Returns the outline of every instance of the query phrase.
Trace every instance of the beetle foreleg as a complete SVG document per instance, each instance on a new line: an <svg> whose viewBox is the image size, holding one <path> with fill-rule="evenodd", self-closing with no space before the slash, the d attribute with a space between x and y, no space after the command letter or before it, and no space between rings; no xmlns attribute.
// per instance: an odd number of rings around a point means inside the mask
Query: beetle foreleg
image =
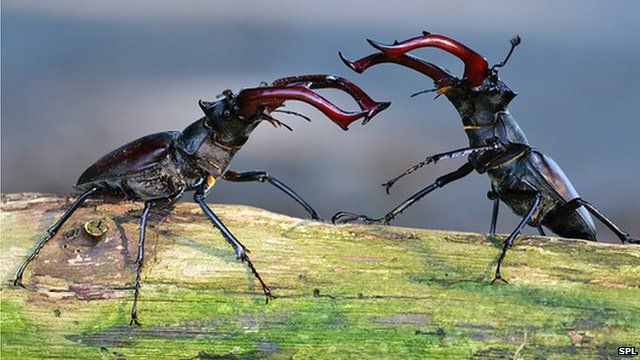
<svg viewBox="0 0 640 360"><path fill-rule="evenodd" d="M137 320L137 303L140 287L141 270L142 270L144 254L144 245L146 224L149 211L154 202L153 199L145 202L144 208L140 219L139 242L138 247L137 258L135 263L137 267L136 270L136 277L135 284L134 299L131 314L130 326L134 325L134 324L139 326L140 324Z"/></svg>
<svg viewBox="0 0 640 360"><path fill-rule="evenodd" d="M52 227L47 230L49 235L42 240L22 265L16 274L16 277L14 281L14 286L18 286L25 287L22 283L23 272L29 264L38 254L49 240L53 238L61 227L82 204L86 199L96 192L99 188L94 187L81 194L72 205Z"/></svg>
<svg viewBox="0 0 640 360"><path fill-rule="evenodd" d="M540 193L535 192L537 193L533 193L534 201L527 213L522 219L516 228L505 241L502 251L499 257L494 279L492 280L491 284L498 280L508 283L506 280L501 277L500 272L500 268L505 256L508 249L512 244L516 237L521 231L534 214L537 209L541 199ZM531 194L531 192L522 192L525 194Z"/></svg>
<svg viewBox="0 0 640 360"><path fill-rule="evenodd" d="M474 153L487 151L490 150L498 150L502 145L497 141L495 140L488 144L481 146L475 146L467 147L446 152L427 157L426 159L413 166L400 175L383 184L382 185L387 193L388 194L391 188L399 179L416 171L428 164L437 162L444 159L452 159L458 157L469 155Z"/></svg>
<svg viewBox="0 0 640 360"><path fill-rule="evenodd" d="M360 215L348 212L338 212L333 216L332 221L334 224L339 223L345 223L355 221L362 221L370 224L374 223L387 224L407 208L431 192L451 182L462 178L470 174L474 169L472 165L468 162L455 171L440 177L432 184L424 188L406 200L388 213L383 217L378 219L371 218L365 215Z"/></svg>
<svg viewBox="0 0 640 360"><path fill-rule="evenodd" d="M300 196L288 186L277 179L271 176L266 171L258 171L238 172L227 170L223 177L226 180L233 182L250 182L257 181L262 183L267 182L283 192L302 206L310 215L313 220L323 221L314 209Z"/></svg>
<svg viewBox="0 0 640 360"><path fill-rule="evenodd" d="M251 261L246 253L249 251L241 244L222 222L208 206L205 201L205 190L203 186L194 194L194 199L199 205L205 214L213 224L220 232L227 241L233 246L239 260L247 263L247 265L253 274L260 283L266 298L266 302L268 303L270 299L275 298L270 289L264 282Z"/></svg>

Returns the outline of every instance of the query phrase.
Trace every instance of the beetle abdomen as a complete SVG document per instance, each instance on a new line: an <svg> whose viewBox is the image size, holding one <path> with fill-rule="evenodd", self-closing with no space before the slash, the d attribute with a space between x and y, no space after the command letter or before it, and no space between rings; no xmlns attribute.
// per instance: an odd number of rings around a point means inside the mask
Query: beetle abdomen
<svg viewBox="0 0 640 360"><path fill-rule="evenodd" d="M533 199L523 199L521 195L510 196L513 191L539 192L542 196L538 209L535 213L530 224L535 226L541 224L547 227L557 234L564 237L594 240L596 235L595 226L591 217L587 210L581 207L560 216L561 210L569 201L579 197L577 192L560 167L549 157L533 149L514 162L506 163L495 169L490 170L489 174L493 180L493 186L499 190L500 197L516 214L523 216L531 206Z"/></svg>

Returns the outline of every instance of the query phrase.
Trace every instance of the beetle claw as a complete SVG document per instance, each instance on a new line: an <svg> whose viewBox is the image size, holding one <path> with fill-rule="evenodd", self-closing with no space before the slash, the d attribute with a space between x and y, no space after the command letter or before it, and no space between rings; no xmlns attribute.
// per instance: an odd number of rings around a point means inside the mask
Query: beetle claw
<svg viewBox="0 0 640 360"><path fill-rule="evenodd" d="M26 289L26 286L22 283L22 279L16 279L13 281L13 285L17 287L21 287L25 289Z"/></svg>
<svg viewBox="0 0 640 360"><path fill-rule="evenodd" d="M496 281L500 281L504 283L505 284L509 284L509 282L503 278L501 276L499 272L496 272L494 279L492 280L490 284L493 285Z"/></svg>
<svg viewBox="0 0 640 360"><path fill-rule="evenodd" d="M271 291L268 287L264 288L263 287L263 291L266 299L265 304L268 304L270 300L275 299L278 297L274 295L273 295Z"/></svg>
<svg viewBox="0 0 640 360"><path fill-rule="evenodd" d="M362 222L366 224L376 224L387 225L391 219L388 219L387 217L376 219L370 217L365 215L348 212L337 212L332 218L332 224L344 224L358 221Z"/></svg>
<svg viewBox="0 0 640 360"><path fill-rule="evenodd" d="M317 221L321 222L325 222L325 221L318 213L314 211L311 215L311 219Z"/></svg>

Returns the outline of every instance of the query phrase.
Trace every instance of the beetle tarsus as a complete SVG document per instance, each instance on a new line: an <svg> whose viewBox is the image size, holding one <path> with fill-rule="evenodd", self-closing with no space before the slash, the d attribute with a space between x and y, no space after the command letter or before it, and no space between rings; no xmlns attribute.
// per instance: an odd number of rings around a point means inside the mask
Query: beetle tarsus
<svg viewBox="0 0 640 360"><path fill-rule="evenodd" d="M268 303L270 299L275 299L276 297L272 294L271 290L262 279L253 264L249 258L246 254L243 254L242 258L241 256L241 261L246 263L250 270L259 282L261 285L264 294L266 298L266 300L265 304L269 304Z"/></svg>
<svg viewBox="0 0 640 360"><path fill-rule="evenodd" d="M490 284L492 285L496 283L496 281L499 281L505 284L509 284L509 282L501 276L499 272L496 272L496 273L493 280L492 280Z"/></svg>
<svg viewBox="0 0 640 360"><path fill-rule="evenodd" d="M377 219L372 218L366 215L358 214L350 212L337 212L332 218L332 224L344 224L353 222L360 221L366 224L376 224L387 225L391 219L388 219L385 217Z"/></svg>

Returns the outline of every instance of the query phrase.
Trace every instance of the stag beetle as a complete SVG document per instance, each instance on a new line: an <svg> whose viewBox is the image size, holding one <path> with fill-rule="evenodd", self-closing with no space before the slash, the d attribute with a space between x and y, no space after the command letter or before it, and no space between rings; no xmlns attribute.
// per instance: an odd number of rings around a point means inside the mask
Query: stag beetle
<svg viewBox="0 0 640 360"><path fill-rule="evenodd" d="M532 147L507 107L516 95L498 76L498 69L504 66L521 40L519 36L512 38L509 52L502 62L489 68L487 60L466 46L448 37L425 32L420 36L388 45L371 40L367 40L371 45L381 51L352 62L339 53L344 63L359 74L372 66L384 63L395 63L415 70L433 79L436 87L413 95L433 91L448 98L462 117L462 122L470 143L468 147L430 156L424 160L383 185L387 192L398 179L415 171L427 164L441 160L468 155L468 161L457 170L440 177L432 184L421 190L380 218L374 218L349 212L339 212L334 215L333 222L343 223L353 221L387 224L404 210L434 190L470 174L475 170L480 174L487 173L491 180L491 189L487 195L493 202L493 211L489 233L494 234L500 201L504 202L522 219L516 228L505 240L492 283L498 280L505 282L500 273L500 267L508 249L526 224L536 227L544 235L543 225L562 237L586 239L596 241L596 229L589 212L612 230L622 242L639 243L609 220L592 205L580 197L567 177L554 160ZM406 53L421 47L433 47L441 49L461 59L465 66L463 78L459 79L438 66Z"/></svg>
<svg viewBox="0 0 640 360"><path fill-rule="evenodd" d="M185 191L195 190L194 199L208 218L235 250L238 259L245 262L262 287L267 303L273 296L269 288L262 279L247 254L248 250L235 237L207 205L205 199L217 179L222 179L234 182L260 181L270 183L303 206L313 219L321 220L316 211L288 186L263 171L236 172L228 169L228 164L236 153L247 141L251 132L264 120L276 126L290 127L270 115L278 112L300 116L309 121L306 116L292 111L279 110L287 100L296 100L305 102L317 108L344 130L354 121L363 118L365 123L378 113L388 107L391 103L374 101L361 89L344 78L326 75L308 75L278 79L269 86L242 89L237 95L226 89L214 102L199 100L199 105L205 115L180 132L172 131L149 135L133 141L104 156L83 173L74 187L83 193L48 231L48 236L41 241L17 272L14 284L23 287L22 278L24 270L49 240L54 237L63 225L87 198L94 196L111 196L144 201L140 222L134 299L131 314L131 324L139 325L136 312L144 254L145 229L148 214L151 208L162 203L175 201L182 197ZM357 112L345 112L311 89L332 88L341 90L352 96L361 109Z"/></svg>

